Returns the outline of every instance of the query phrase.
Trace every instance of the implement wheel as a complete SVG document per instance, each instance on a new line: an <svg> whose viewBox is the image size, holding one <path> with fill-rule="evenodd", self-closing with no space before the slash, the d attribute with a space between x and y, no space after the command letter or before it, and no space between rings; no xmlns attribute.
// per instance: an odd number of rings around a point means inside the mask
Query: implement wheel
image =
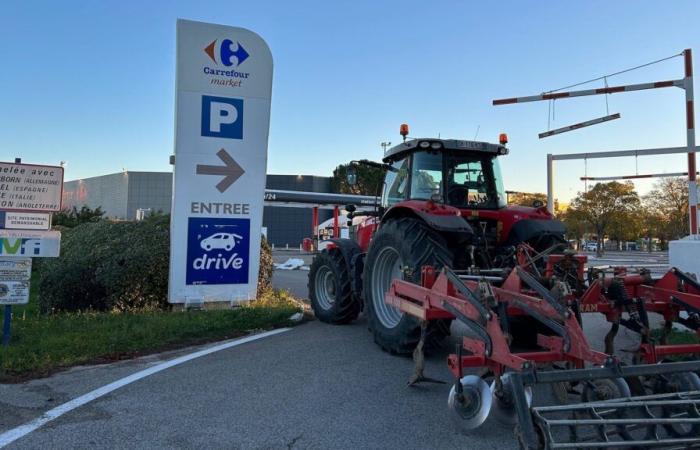
<svg viewBox="0 0 700 450"><path fill-rule="evenodd" d="M452 254L443 238L419 219L404 218L383 223L373 239L365 262L363 274L363 297L367 311L370 331L373 333L375 342L386 351L398 354L410 354L418 343L421 333L419 321L415 318L398 310L384 301L386 293L394 279L403 279L416 284L420 283L422 266L432 265L438 270L445 266L451 266ZM449 335L450 320L439 320L429 322L425 344L427 348L436 347Z"/></svg>
<svg viewBox="0 0 700 450"><path fill-rule="evenodd" d="M346 324L356 319L361 310L361 301L352 293L351 282L351 272L342 253L337 249L324 250L315 257L310 268L308 286L311 305L317 318L323 322L334 324Z"/></svg>

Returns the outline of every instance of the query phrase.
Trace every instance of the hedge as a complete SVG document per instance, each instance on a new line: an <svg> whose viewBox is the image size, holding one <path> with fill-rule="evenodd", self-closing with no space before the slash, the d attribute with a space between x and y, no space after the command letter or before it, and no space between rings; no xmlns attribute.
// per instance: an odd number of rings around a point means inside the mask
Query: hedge
<svg viewBox="0 0 700 450"><path fill-rule="evenodd" d="M35 267L39 293L39 306L42 312L69 311L135 311L167 309L169 252L169 215L154 215L142 221L132 222L115 222L104 220L92 223L84 223L72 228L62 230L61 257L42 259ZM263 289L269 288L272 271L272 258L270 248L265 244L261 250L261 277L258 284Z"/></svg>

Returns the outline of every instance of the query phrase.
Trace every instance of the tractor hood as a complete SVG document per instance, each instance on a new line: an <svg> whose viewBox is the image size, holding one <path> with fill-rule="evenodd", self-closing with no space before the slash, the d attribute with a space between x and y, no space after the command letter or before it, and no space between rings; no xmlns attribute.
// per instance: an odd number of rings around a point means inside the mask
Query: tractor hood
<svg viewBox="0 0 700 450"><path fill-rule="evenodd" d="M498 221L498 244L514 244L529 240L536 235L547 234L563 235L565 228L562 222L557 219L543 207L536 208L513 205L501 209L461 210L462 216L472 223L482 220Z"/></svg>

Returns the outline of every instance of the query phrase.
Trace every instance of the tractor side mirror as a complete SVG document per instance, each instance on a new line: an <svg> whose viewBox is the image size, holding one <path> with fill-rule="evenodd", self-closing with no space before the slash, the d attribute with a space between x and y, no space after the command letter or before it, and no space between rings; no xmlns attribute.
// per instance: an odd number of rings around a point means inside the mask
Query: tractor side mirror
<svg viewBox="0 0 700 450"><path fill-rule="evenodd" d="M352 213L356 211L356 206L353 204L349 204L345 206L345 210L350 213Z"/></svg>
<svg viewBox="0 0 700 450"><path fill-rule="evenodd" d="M355 167L351 166L347 168L346 176L346 180L349 186L354 186L357 184L357 171Z"/></svg>

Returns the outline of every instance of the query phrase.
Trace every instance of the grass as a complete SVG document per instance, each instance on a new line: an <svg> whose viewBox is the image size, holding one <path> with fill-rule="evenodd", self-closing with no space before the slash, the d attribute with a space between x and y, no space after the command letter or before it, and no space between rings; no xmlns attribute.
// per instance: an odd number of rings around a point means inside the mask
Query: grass
<svg viewBox="0 0 700 450"><path fill-rule="evenodd" d="M700 343L700 337L695 333L688 331L684 331L672 330L667 337L667 342L674 345L681 344L696 344ZM659 337L661 336L661 330L654 330L652 336Z"/></svg>
<svg viewBox="0 0 700 450"><path fill-rule="evenodd" d="M41 314L34 309L35 301L24 307L13 308L12 339L9 347L0 349L0 381L9 382L42 376L71 366L88 363L108 362L199 343L241 336L252 330L269 329L291 325L290 316L300 310L298 304L285 292L265 293L259 300L246 306L230 310L221 310L178 312L163 311L134 313L118 313L96 312Z"/></svg>
<svg viewBox="0 0 700 450"><path fill-rule="evenodd" d="M667 344L670 345L693 344L700 344L700 338L696 333L688 331L683 331L672 329L667 336ZM673 355L666 358L671 361L679 361L686 360L689 355L685 355ZM660 339L664 331L661 328L652 330L651 338Z"/></svg>

